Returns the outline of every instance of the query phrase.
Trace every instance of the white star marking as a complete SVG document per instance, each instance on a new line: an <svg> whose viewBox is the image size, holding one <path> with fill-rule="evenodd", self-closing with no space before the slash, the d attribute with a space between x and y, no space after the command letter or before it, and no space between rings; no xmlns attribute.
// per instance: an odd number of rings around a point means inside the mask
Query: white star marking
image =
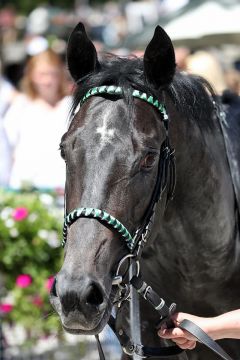
<svg viewBox="0 0 240 360"><path fill-rule="evenodd" d="M111 142L113 140L115 131L112 129L108 128L108 122L109 118L106 113L103 120L103 122L102 126L97 128L96 130L97 134L100 134L101 136L101 146L105 146L106 144Z"/></svg>

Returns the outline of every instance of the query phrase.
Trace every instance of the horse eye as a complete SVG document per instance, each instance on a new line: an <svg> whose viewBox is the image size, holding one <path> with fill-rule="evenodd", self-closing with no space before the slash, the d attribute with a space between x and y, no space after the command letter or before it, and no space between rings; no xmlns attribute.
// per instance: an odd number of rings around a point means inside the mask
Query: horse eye
<svg viewBox="0 0 240 360"><path fill-rule="evenodd" d="M157 156L157 154L153 153L148 153L145 157L141 162L141 167L146 169L150 169L154 164Z"/></svg>
<svg viewBox="0 0 240 360"><path fill-rule="evenodd" d="M60 145L59 150L60 150L60 154L63 159L66 160L65 153L64 149L62 145Z"/></svg>

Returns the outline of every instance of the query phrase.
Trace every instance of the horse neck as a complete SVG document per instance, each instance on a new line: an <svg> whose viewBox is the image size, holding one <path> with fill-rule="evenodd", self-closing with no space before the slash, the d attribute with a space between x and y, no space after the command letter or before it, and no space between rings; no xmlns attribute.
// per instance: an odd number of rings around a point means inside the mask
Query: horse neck
<svg viewBox="0 0 240 360"><path fill-rule="evenodd" d="M239 260L239 251L237 245L236 217L234 205L234 193L223 138L217 123L212 129L202 129L200 125L192 121L175 118L172 122L170 136L176 151L177 181L175 195L174 199L170 203L163 215L161 224L158 224L158 234L157 238L162 237L178 246L180 242L182 248L186 251L192 251L194 247L201 250L204 257L204 249L210 258L218 251L218 261L221 261L225 268L227 263L233 267L233 260ZM159 204L158 210L163 207Z"/></svg>

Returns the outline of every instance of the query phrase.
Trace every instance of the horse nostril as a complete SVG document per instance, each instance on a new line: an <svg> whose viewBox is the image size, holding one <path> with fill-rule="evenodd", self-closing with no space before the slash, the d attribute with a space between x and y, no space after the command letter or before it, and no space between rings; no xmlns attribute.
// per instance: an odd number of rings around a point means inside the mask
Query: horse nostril
<svg viewBox="0 0 240 360"><path fill-rule="evenodd" d="M91 284L88 288L87 290L85 300L86 298L86 304L96 306L98 306L102 304L104 300L103 297L102 293L98 286L95 284Z"/></svg>
<svg viewBox="0 0 240 360"><path fill-rule="evenodd" d="M92 318L96 315L99 317L105 310L107 306L107 302L105 298L104 288L94 279L90 276L85 276L81 278L74 280L62 273L63 274L58 275L56 289L52 286L52 296L58 296L61 308L62 313L67 317L74 313L78 317L88 318Z"/></svg>

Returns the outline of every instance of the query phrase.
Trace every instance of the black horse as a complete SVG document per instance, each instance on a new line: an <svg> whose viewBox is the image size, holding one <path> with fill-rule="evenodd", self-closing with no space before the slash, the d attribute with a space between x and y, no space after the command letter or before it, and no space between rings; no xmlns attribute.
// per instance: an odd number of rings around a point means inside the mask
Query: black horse
<svg viewBox="0 0 240 360"><path fill-rule="evenodd" d="M167 191L163 192L155 210L155 219L140 261L141 273L145 281L167 302L177 302L178 310L205 316L213 316L240 307L240 264L237 195L233 184L223 135L213 91L205 80L176 71L174 50L171 40L159 25L145 51L143 59L134 57L124 58L107 55L100 62L93 44L87 36L83 24L78 24L72 33L68 44L67 59L70 72L76 83L73 110L73 117L67 132L62 138L60 147L62 156L66 162L66 214L79 209L75 219L68 219L71 226L65 229L65 259L52 290L51 301L60 316L64 329L69 332L79 334L99 334L108 322L116 292L116 286L112 284L119 262L133 247L131 235L141 227L152 199L159 174L159 160L162 145L167 137L175 149L177 172L175 193L172 201L167 201ZM148 346L160 346L160 341L155 326L159 316L144 300L141 304L142 340ZM189 351L189 359L211 360L218 357L199 345L195 350ZM235 358L240 355L240 341L226 340L221 343L226 351ZM128 332L127 312L129 302L124 302L117 315L117 322ZM169 189L169 173L164 188Z"/></svg>

